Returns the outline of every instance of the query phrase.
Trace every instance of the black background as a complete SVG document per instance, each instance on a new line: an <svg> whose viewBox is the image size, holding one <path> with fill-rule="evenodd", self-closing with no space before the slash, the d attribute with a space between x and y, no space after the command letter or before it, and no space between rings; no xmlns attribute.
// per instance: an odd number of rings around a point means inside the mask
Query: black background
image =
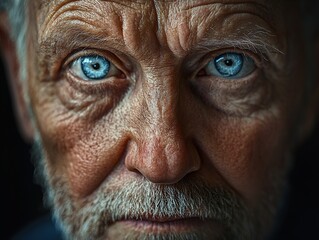
<svg viewBox="0 0 319 240"><path fill-rule="evenodd" d="M0 239L8 239L22 228L42 215L47 214L47 212L42 205L42 195L41 188L34 183L33 175L34 169L30 159L30 145L26 144L20 137L17 129L8 86L3 65L0 60L1 106L0 110L1 124L1 175L1 212L0 210L2 222L0 225ZM297 160L290 177L291 190L289 193L289 199L286 204L286 210L283 215L283 223L281 224L275 239L303 240L308 239L319 239L319 123L317 127L310 139L296 151Z"/></svg>
<svg viewBox="0 0 319 240"><path fill-rule="evenodd" d="M38 217L46 213L46 211L42 205L42 192L40 187L34 183L33 175L34 169L30 159L31 146L25 143L19 134L15 118L9 89L7 79L5 75L4 66L0 60L0 73L1 95L0 109L1 125L0 138L1 136L1 159L1 172L0 176L2 185L0 198L2 199L1 204L1 221L3 221L0 225L0 239L11 239L8 237L15 233L26 224Z"/></svg>

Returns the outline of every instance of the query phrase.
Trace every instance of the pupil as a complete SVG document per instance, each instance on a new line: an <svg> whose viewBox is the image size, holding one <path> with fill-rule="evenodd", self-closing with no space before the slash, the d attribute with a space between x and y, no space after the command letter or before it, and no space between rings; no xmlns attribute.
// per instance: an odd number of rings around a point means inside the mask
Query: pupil
<svg viewBox="0 0 319 240"><path fill-rule="evenodd" d="M91 65L94 70L96 70L100 69L100 64L99 63L95 63Z"/></svg>
<svg viewBox="0 0 319 240"><path fill-rule="evenodd" d="M229 59L228 59L224 61L225 65L228 66L232 66L233 65L233 61Z"/></svg>

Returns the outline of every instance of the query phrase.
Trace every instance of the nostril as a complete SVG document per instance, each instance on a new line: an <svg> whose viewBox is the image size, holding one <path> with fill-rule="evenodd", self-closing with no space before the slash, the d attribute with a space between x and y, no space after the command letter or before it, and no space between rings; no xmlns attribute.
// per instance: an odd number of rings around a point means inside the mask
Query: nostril
<svg viewBox="0 0 319 240"><path fill-rule="evenodd" d="M134 167L130 164L125 164L127 169L131 172L133 172L140 175L144 175L135 167Z"/></svg>
<svg viewBox="0 0 319 240"><path fill-rule="evenodd" d="M173 184L179 181L189 174L200 169L200 160L196 148L190 140L188 143L181 141L185 139L176 139L180 142L164 142L157 138L153 138L152 140L138 144L131 144L131 145L125 159L125 165L128 170L144 177L153 183L164 184Z"/></svg>
<svg viewBox="0 0 319 240"><path fill-rule="evenodd" d="M171 152L173 155L161 154L162 155L156 154L156 149L152 149L155 151L147 151L148 154L143 153L139 152L136 154L133 152L128 152L125 159L125 166L127 170L153 183L160 184L174 184L178 182L182 179L187 175L194 171L198 170L198 165L192 163L195 159L189 159L195 154L189 154L190 158L186 158L185 155L182 155ZM162 154L166 151L161 151Z"/></svg>

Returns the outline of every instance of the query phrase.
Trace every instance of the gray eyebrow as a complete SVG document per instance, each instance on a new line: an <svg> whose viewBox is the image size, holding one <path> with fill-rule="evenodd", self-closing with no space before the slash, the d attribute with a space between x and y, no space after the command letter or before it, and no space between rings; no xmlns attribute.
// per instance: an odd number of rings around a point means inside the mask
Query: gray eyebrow
<svg viewBox="0 0 319 240"><path fill-rule="evenodd" d="M206 50L212 47L212 46L217 48L220 47L225 47L225 46L237 48L250 50L256 53L265 54L271 54L275 53L276 54L285 55L285 49L280 49L275 45L270 43L269 38L276 38L276 36L267 29L256 25L256 27L253 31L246 33L239 37L237 36L234 37L230 36L228 38L218 39L204 38L198 45L199 50Z"/></svg>

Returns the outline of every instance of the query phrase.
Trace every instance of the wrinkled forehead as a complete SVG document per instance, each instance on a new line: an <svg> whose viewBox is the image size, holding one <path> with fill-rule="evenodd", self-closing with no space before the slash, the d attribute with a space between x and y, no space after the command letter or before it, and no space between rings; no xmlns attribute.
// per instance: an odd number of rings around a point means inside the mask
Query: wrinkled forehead
<svg viewBox="0 0 319 240"><path fill-rule="evenodd" d="M136 48L141 48L141 40L144 47L156 44L160 47L167 46L180 56L185 55L196 46L207 46L212 43L205 40L233 41L245 38L249 41L254 42L258 45L267 46L285 52L287 33L286 28L288 22L283 20L296 1L291 2L270 0L252 0L248 1L236 0L137 0L133 1L123 0L39 0L32 2L31 11L37 11L31 15L36 16L39 42L50 42L54 37L56 42L61 37L72 39L76 36L83 36L88 32L86 39L99 36L106 37L108 42L119 49L130 48L128 52L137 52Z"/></svg>
<svg viewBox="0 0 319 240"><path fill-rule="evenodd" d="M150 18L154 21L158 21L164 18L177 18L176 13L182 13L185 15L189 15L203 11L210 11L210 15L216 15L223 9L229 9L229 11L238 11L238 13L250 13L260 17L267 21L270 24L274 24L280 20L284 6L287 5L286 1L262 0L252 0L248 1L236 0L35 0L36 10L40 10L40 19L44 19L52 13L69 5L75 10L76 7L87 6L82 10L91 11L97 11L97 5L101 12L109 9L120 14L128 11L138 13ZM89 7L90 4L96 7L94 9ZM290 5L297 1L290 1L289 4Z"/></svg>

